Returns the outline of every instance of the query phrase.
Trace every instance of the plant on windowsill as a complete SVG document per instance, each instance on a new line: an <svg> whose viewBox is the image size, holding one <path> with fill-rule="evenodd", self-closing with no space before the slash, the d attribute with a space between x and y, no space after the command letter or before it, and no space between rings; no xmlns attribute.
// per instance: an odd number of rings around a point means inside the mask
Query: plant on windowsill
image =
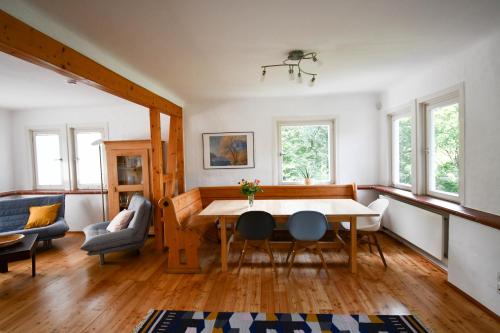
<svg viewBox="0 0 500 333"><path fill-rule="evenodd" d="M304 184L307 185L312 185L313 181L312 175L311 172L308 167L303 167L298 170L304 179Z"/></svg>
<svg viewBox="0 0 500 333"><path fill-rule="evenodd" d="M253 182L243 179L238 183L240 186L240 192L245 195L247 196L248 200L249 206L252 207L254 202L255 196L255 194L259 192L263 192L262 188L259 185L261 180L255 179Z"/></svg>

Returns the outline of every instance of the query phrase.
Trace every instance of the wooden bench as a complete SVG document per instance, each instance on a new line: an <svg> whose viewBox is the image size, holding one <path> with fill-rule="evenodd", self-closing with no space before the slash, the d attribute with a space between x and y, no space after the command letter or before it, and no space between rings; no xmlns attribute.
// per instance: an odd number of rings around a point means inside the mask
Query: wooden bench
<svg viewBox="0 0 500 333"><path fill-rule="evenodd" d="M169 248L167 271L173 273L196 273L201 271L199 260L198 251L203 236L211 229L215 231L215 221L210 221L202 218L196 214L215 200L237 200L246 199L240 192L239 186L223 186L221 187L201 187L172 198L166 197L160 200L159 204L163 211L165 246ZM278 186L262 186L263 192L257 194L257 200L274 199L334 199L339 198L357 199L357 192L355 183L346 185Z"/></svg>
<svg viewBox="0 0 500 333"><path fill-rule="evenodd" d="M169 248L168 257L168 266L167 271L171 273L197 273L201 271L199 260L198 251L203 235L214 225L203 219L197 218L197 214L203 209L201 197L199 189L196 188L173 198L166 197L161 199L159 203L163 210L165 246Z"/></svg>

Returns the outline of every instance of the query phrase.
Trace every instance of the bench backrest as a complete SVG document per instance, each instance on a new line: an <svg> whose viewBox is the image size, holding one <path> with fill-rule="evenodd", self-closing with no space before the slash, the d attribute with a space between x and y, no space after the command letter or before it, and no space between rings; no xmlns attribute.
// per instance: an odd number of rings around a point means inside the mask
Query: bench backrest
<svg viewBox="0 0 500 333"><path fill-rule="evenodd" d="M356 184L338 185L334 185L311 185L305 186L289 185L267 186L262 186L263 192L256 193L256 199L347 199L357 200ZM199 190L201 196L203 207L208 206L213 200L223 200L246 199L241 193L239 186L221 186L219 187L200 187Z"/></svg>
<svg viewBox="0 0 500 333"><path fill-rule="evenodd" d="M200 192L198 188L196 188L185 193L179 195L172 198L166 197L160 200L159 205L163 209L164 225L164 234L165 244L167 247L171 243L172 237L175 237L176 230L183 226L191 216L201 211L203 207Z"/></svg>

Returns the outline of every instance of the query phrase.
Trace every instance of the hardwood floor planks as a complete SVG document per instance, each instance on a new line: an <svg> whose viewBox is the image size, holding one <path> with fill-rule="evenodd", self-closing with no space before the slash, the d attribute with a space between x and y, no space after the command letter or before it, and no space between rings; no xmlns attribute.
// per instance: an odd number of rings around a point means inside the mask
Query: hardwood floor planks
<svg viewBox="0 0 500 333"><path fill-rule="evenodd" d="M324 251L329 266L330 278L320 267L319 258L313 254L300 254L290 277L286 278L286 251L275 250L275 258L278 265L278 276L274 275L266 253L250 252L238 276L235 269L239 254L235 248L229 255L229 272L221 274L217 255L218 245L209 243L202 246L201 256L204 273L192 275L166 274L166 254L155 250L154 241L150 239L140 255L133 253L110 254L106 257L107 265L99 266L98 257L89 257L78 249L84 238L79 234L71 234L54 242L54 248L39 252L37 257L38 275L32 279L30 260L11 263L9 273L0 275L0 332L130 332L144 317L150 308L163 309L223 311L299 312L320 313L415 314L434 332L494 332L500 330L499 320L478 307L446 283L446 274L410 249L386 236L380 237L389 267L385 270L378 255L370 254L365 245L360 246L358 276L352 275L346 265L347 257L344 252Z"/></svg>

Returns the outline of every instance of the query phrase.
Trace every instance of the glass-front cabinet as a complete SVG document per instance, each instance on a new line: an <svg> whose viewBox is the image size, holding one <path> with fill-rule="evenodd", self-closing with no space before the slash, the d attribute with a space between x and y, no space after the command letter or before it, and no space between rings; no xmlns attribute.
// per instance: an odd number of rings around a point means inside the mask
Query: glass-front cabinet
<svg viewBox="0 0 500 333"><path fill-rule="evenodd" d="M111 219L120 211L127 208L133 195L138 194L150 199L150 185L151 179L149 171L150 167L151 146L149 140L137 140L135 141L109 141L105 142L107 162L108 186L108 191L109 219Z"/></svg>

